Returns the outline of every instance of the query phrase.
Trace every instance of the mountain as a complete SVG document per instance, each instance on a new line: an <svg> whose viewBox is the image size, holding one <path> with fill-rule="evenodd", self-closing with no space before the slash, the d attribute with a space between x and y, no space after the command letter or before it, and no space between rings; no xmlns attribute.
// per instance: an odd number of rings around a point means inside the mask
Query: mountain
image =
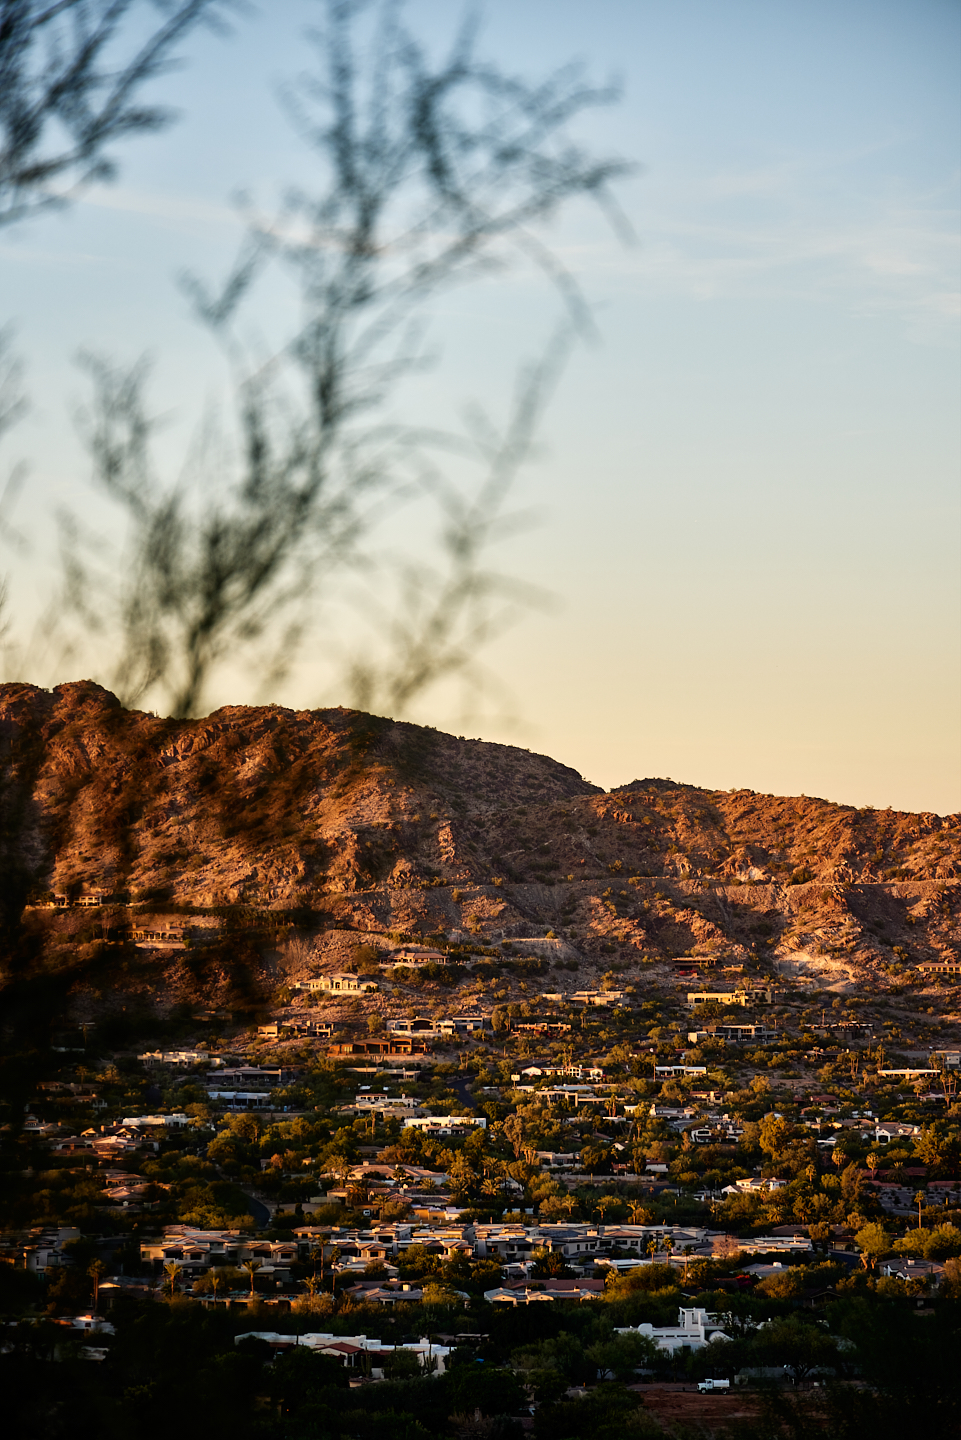
<svg viewBox="0 0 961 1440"><path fill-rule="evenodd" d="M0 687L0 915L6 980L55 975L62 990L88 983L110 948L125 961L107 966L116 994L157 984L159 955L123 944L131 929L190 924L209 944L178 953L179 994L196 985L212 995L243 962L264 979L267 952L292 927L309 942L311 962L343 963L360 936L377 945L391 935L491 946L546 940L536 951L582 969L584 985L610 969L635 982L644 968L682 958L808 971L821 979L894 984L905 966L958 954L961 818L853 808L814 798L713 791L660 779L636 780L606 793L550 757L342 709L295 711L275 706L223 708L199 720L173 720L124 709L113 695L89 681L44 689L16 683ZM107 901L95 910L45 908L56 894Z"/></svg>

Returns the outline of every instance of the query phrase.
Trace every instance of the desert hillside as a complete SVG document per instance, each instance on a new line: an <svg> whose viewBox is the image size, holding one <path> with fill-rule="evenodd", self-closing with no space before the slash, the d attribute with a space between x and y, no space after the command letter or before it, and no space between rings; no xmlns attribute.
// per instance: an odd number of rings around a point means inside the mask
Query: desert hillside
<svg viewBox="0 0 961 1440"><path fill-rule="evenodd" d="M823 799L712 791L660 779L635 780L606 793L549 757L341 709L296 712L278 707L228 707L199 720L180 721L124 710L108 691L83 681L48 691L20 684L0 687L3 914L8 978L44 972L67 980L111 946L126 946L125 984L137 986L161 957L128 944L134 927L191 930L198 943L174 958L175 987L226 982L241 961L259 971L292 933L307 938L307 959L346 963L359 936L373 946L427 939L459 947L528 949L558 965L583 968L585 984L608 972L637 984L651 967L691 961L812 973L886 988L917 963L958 955L961 819L839 806ZM88 910L76 902L99 897L105 903ZM51 909L56 895L74 903Z"/></svg>

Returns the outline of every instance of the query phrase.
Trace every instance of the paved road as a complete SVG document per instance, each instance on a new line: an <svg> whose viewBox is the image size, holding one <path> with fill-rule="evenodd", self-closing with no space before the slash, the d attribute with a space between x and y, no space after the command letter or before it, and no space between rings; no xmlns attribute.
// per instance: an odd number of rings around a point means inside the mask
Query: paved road
<svg viewBox="0 0 961 1440"><path fill-rule="evenodd" d="M258 1229L267 1227L271 1220L271 1212L267 1206L248 1191L242 1190L250 1203L250 1213Z"/></svg>
<svg viewBox="0 0 961 1440"><path fill-rule="evenodd" d="M453 1077L448 1077L449 1088L457 1094L467 1109L472 1108L474 1102L470 1090L471 1081L467 1078Z"/></svg>

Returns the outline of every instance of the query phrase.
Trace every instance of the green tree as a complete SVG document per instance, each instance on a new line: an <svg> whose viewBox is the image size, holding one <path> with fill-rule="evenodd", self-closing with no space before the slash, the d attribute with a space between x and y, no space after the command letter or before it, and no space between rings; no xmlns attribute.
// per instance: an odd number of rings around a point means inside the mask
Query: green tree
<svg viewBox="0 0 961 1440"><path fill-rule="evenodd" d="M793 1126L782 1117L773 1114L764 1117L759 1126L759 1143L762 1150L773 1156L783 1150L793 1132Z"/></svg>
<svg viewBox="0 0 961 1440"><path fill-rule="evenodd" d="M638 1369L652 1366L659 1355L656 1343L650 1336L637 1333L618 1334L607 1340L596 1342L585 1350L588 1360L597 1366L601 1378L611 1378L622 1381L632 1379Z"/></svg>
<svg viewBox="0 0 961 1440"><path fill-rule="evenodd" d="M879 1258L889 1253L891 1249L891 1241L883 1226L876 1222L870 1222L857 1231L855 1239L861 1254L862 1264L866 1267L873 1267Z"/></svg>
<svg viewBox="0 0 961 1440"><path fill-rule="evenodd" d="M796 1384L808 1378L818 1368L834 1366L838 1353L836 1339L818 1323L804 1319L795 1314L768 1323L751 1338L750 1349L755 1364L767 1366L784 1366Z"/></svg>
<svg viewBox="0 0 961 1440"><path fill-rule="evenodd" d="M856 1206L862 1190L862 1179L859 1164L850 1161L843 1170L840 1177L842 1198L848 1207Z"/></svg>
<svg viewBox="0 0 961 1440"><path fill-rule="evenodd" d="M951 1136L939 1133L932 1124L922 1127L921 1133L914 1141L914 1152L917 1159L922 1163L933 1168L937 1169L949 1162L956 1147Z"/></svg>
<svg viewBox="0 0 961 1440"><path fill-rule="evenodd" d="M408 1350L397 1348L389 1356L384 1367L386 1377L392 1381L418 1379L424 1373L418 1355Z"/></svg>

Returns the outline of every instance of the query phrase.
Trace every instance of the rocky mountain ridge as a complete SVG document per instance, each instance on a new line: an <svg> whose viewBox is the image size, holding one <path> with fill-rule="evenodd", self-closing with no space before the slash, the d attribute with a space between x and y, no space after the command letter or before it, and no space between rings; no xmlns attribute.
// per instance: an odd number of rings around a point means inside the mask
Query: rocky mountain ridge
<svg viewBox="0 0 961 1440"><path fill-rule="evenodd" d="M733 961L870 972L884 986L919 963L958 955L961 817L857 809L813 798L712 791L661 779L637 780L606 793L550 757L341 709L297 712L277 706L224 708L198 720L172 720L123 709L115 697L90 681L45 690L22 684L0 686L0 810L2 814L2 900L8 967L49 966L51 954L93 942L88 913L44 911L54 893L76 900L104 896L100 936L132 915L190 914L195 924L219 931L241 912L281 916L318 940L336 935L401 936L496 945L552 934L595 975L691 956L702 963Z"/></svg>

